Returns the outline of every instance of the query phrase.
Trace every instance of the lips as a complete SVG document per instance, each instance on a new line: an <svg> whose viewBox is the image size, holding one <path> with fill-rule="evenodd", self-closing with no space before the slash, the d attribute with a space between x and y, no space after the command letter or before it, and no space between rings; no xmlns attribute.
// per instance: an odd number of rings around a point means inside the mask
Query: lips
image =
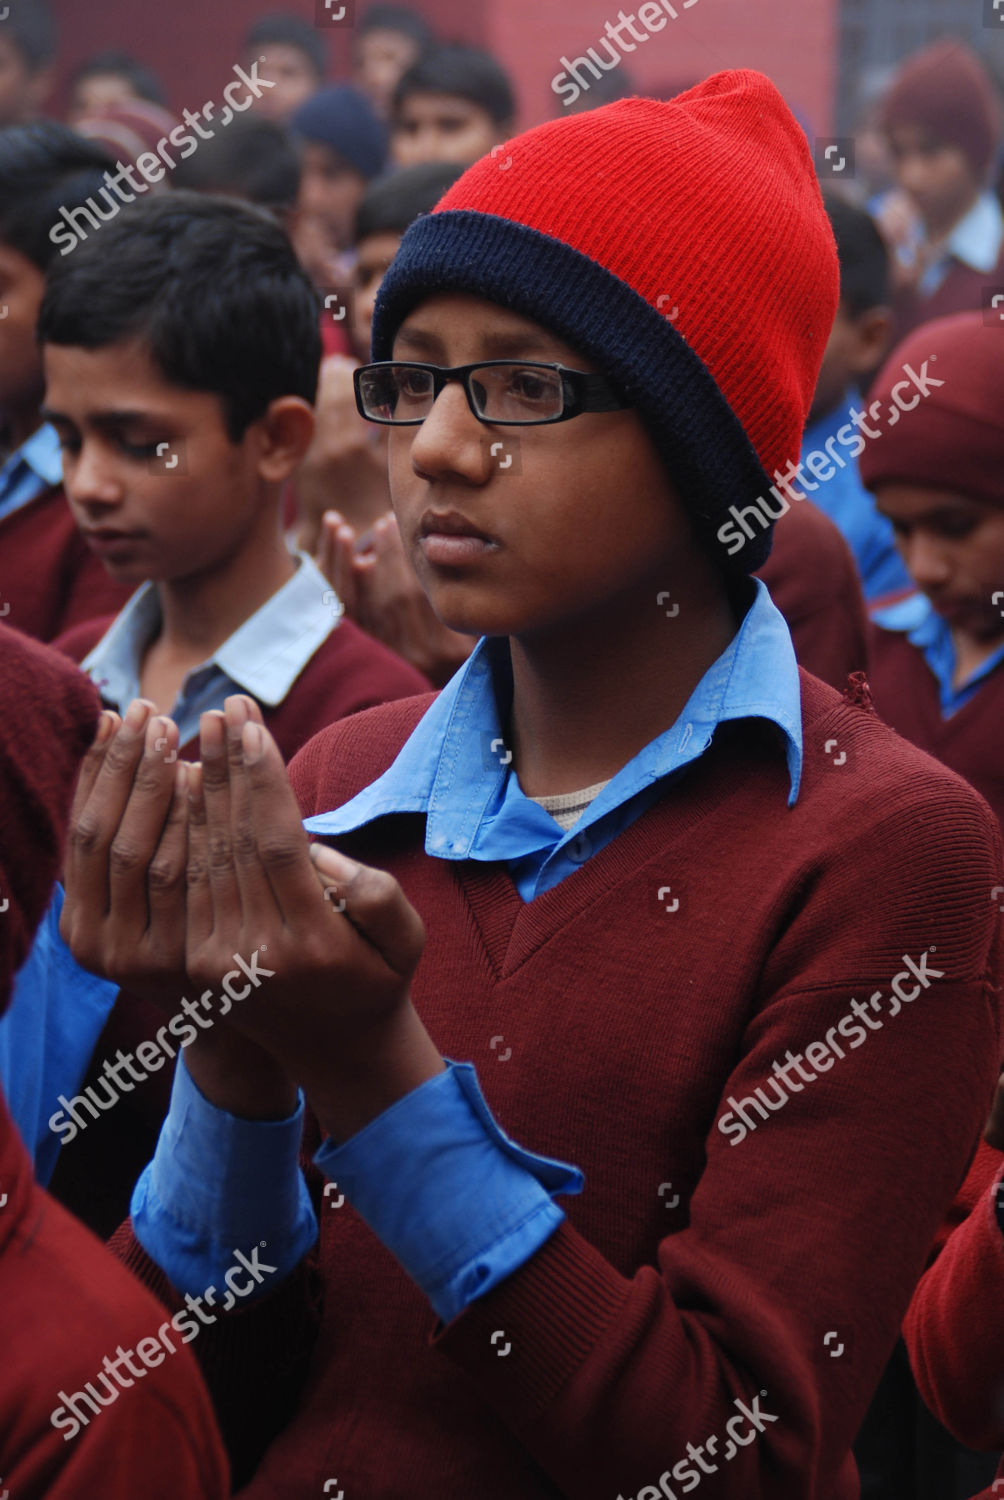
<svg viewBox="0 0 1004 1500"><path fill-rule="evenodd" d="M459 512L452 511L440 513L429 510L423 514L419 526L419 537L435 535L470 537L487 542L493 542L494 538L477 527Z"/></svg>

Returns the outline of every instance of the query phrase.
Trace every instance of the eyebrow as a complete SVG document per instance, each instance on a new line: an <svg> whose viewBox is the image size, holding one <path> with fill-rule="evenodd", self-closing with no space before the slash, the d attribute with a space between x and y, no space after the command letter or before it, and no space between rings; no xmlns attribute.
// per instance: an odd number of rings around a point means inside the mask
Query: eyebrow
<svg viewBox="0 0 1004 1500"><path fill-rule="evenodd" d="M511 330L487 331L482 337L482 345L485 359L529 358L539 358L554 362L562 362L553 342L544 335L535 333L531 330ZM443 344L441 337L431 330L405 327L398 332L396 343L400 346L419 352L427 353L442 352Z"/></svg>
<svg viewBox="0 0 1004 1500"><path fill-rule="evenodd" d="M149 411L124 409L85 414L84 420L98 428L119 426L134 423L148 422L154 424L162 423L167 419L163 416ZM54 425L58 424L76 426L74 419L65 414L43 405L40 413L42 420Z"/></svg>

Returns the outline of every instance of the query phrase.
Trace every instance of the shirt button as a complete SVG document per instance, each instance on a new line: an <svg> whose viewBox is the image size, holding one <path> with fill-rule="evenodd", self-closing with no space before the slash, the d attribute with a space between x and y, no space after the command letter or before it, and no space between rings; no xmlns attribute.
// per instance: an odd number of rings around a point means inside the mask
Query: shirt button
<svg viewBox="0 0 1004 1500"><path fill-rule="evenodd" d="M586 861L592 853L592 843L586 833L579 833L566 847L566 853L573 862L580 864Z"/></svg>

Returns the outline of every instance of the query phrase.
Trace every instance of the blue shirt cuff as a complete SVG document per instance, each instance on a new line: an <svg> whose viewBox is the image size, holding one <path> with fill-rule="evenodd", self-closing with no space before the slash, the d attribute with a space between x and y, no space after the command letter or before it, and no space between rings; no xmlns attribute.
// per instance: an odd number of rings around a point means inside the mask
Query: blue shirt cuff
<svg viewBox="0 0 1004 1500"><path fill-rule="evenodd" d="M324 1143L314 1159L427 1296L441 1320L446 1323L525 1263L558 1227L565 1215L551 1195L582 1192L584 1175L573 1166L523 1150L504 1133L492 1117L471 1064L448 1062L447 1070L410 1092L343 1144Z"/></svg>
<svg viewBox="0 0 1004 1500"><path fill-rule="evenodd" d="M181 1293L202 1294L207 1287L221 1284L237 1250L246 1251L257 1245L267 1245L267 1260L276 1270L244 1300L266 1293L289 1275L317 1239L317 1221L299 1163L304 1107L301 1094L295 1114L282 1121L253 1121L235 1117L206 1100L187 1073L183 1052L178 1059L169 1111L161 1131L153 1161L140 1176L131 1199L133 1230L141 1245Z"/></svg>

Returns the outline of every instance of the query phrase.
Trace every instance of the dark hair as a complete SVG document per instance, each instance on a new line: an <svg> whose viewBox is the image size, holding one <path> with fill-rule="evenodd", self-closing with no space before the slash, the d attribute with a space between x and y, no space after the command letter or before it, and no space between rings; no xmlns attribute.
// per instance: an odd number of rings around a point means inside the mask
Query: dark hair
<svg viewBox="0 0 1004 1500"><path fill-rule="evenodd" d="M94 350L131 338L145 339L154 363L167 381L190 390L215 393L221 400L229 436L235 444L275 398L293 394L314 402L321 352L318 299L284 232L265 211L227 199L174 192L136 201L51 269L37 327L41 342Z"/></svg>
<svg viewBox="0 0 1004 1500"><path fill-rule="evenodd" d="M6 38L21 56L32 73L38 72L54 59L56 51L57 34L54 18L46 0L10 0L7 16L0 25L0 38Z"/></svg>
<svg viewBox="0 0 1004 1500"><path fill-rule="evenodd" d="M166 105L166 95L155 73L142 62L124 51L106 50L91 57L81 64L71 75L71 89L90 78L105 76L115 76L124 78L130 83L137 97L162 106Z"/></svg>
<svg viewBox="0 0 1004 1500"><path fill-rule="evenodd" d="M356 243L373 235L388 234L403 234L415 219L429 212L466 169L462 164L430 162L398 169L378 178L368 186L357 211L354 238Z"/></svg>
<svg viewBox="0 0 1004 1500"><path fill-rule="evenodd" d="M516 108L514 94L509 77L497 60L487 52L467 46L450 44L428 52L407 70L395 88L392 100L392 111L396 115L407 97L419 93L440 93L460 97L484 109L496 124L505 125L513 120Z"/></svg>
<svg viewBox="0 0 1004 1500"><path fill-rule="evenodd" d="M173 175L175 188L236 197L279 212L292 210L297 202L301 176L300 156L289 132L277 122L266 118L248 115L235 117L226 129L203 143L198 152L178 162Z"/></svg>
<svg viewBox="0 0 1004 1500"><path fill-rule="evenodd" d="M268 45L284 45L297 49L307 58L320 82L326 77L328 62L324 46L316 28L310 25L297 15L284 12L270 14L262 17L250 28L245 37L245 45L249 51Z"/></svg>
<svg viewBox="0 0 1004 1500"><path fill-rule="evenodd" d="M826 195L824 199L836 241L840 265L840 302L850 316L857 316L873 308L889 304L891 294L889 253L874 220L868 212L835 195Z"/></svg>
<svg viewBox="0 0 1004 1500"><path fill-rule="evenodd" d="M115 162L100 146L83 138L65 126L52 122L40 122L0 129L0 239L44 272L58 253L49 233L63 206L72 211L105 188L105 173L114 168Z"/></svg>
<svg viewBox="0 0 1004 1500"><path fill-rule="evenodd" d="M417 43L423 50L432 46L435 41L434 32L425 19L408 7L399 5L378 3L370 5L360 18L357 27L357 37L376 30L392 31L408 37Z"/></svg>

